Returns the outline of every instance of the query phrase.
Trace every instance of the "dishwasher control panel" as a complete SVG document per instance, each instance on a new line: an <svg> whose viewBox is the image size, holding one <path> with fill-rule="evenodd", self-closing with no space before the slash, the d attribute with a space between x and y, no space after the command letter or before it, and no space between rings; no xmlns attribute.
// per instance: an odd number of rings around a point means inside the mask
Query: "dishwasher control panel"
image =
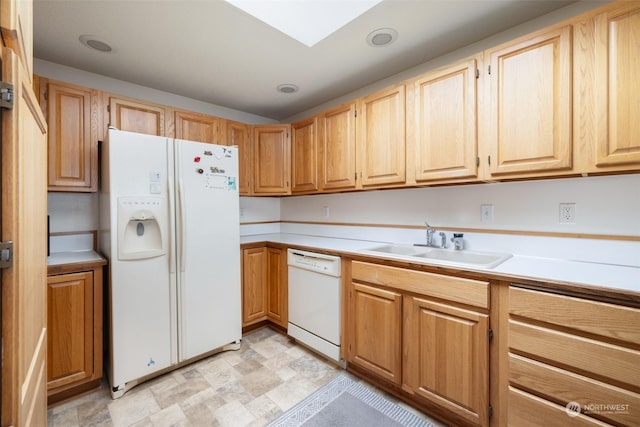
<svg viewBox="0 0 640 427"><path fill-rule="evenodd" d="M289 266L301 268L323 274L339 277L341 276L341 258L336 256L316 253L294 249L288 249L288 256L287 258Z"/></svg>

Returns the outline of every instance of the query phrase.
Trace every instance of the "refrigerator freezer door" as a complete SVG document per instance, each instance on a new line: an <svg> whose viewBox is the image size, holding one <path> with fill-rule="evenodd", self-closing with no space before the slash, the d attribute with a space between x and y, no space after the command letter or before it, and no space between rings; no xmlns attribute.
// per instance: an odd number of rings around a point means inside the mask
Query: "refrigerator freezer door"
<svg viewBox="0 0 640 427"><path fill-rule="evenodd" d="M176 198L177 212L178 248L179 342L179 360L185 360L241 339L241 300L239 222L239 199L237 186L238 160L238 148L176 140Z"/></svg>
<svg viewBox="0 0 640 427"><path fill-rule="evenodd" d="M110 130L106 148L109 168L104 177L108 179L110 214L111 241L110 268L110 301L111 351L110 380L112 386L124 390L126 383L177 363L177 322L175 274L169 273L172 248L170 210L172 203L168 189L169 177L173 170L172 155L169 151L170 141L164 138ZM119 249L125 242L118 241L118 230L132 227L130 239L141 239L138 243ZM127 255L137 251L157 254L141 259L127 259ZM159 234L144 243L147 233ZM125 257L119 257L118 252L124 253ZM141 230L137 223L145 224ZM136 227L126 225L131 222Z"/></svg>

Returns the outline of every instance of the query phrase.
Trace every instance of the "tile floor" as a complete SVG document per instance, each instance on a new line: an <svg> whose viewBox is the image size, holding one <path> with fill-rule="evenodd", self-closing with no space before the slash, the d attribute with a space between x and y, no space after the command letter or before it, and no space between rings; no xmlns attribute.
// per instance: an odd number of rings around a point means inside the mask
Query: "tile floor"
<svg viewBox="0 0 640 427"><path fill-rule="evenodd" d="M287 337L268 328L263 328L245 336L240 350L220 353L134 387L118 400L111 400L106 384L100 390L48 409L48 427L119 427L201 426L260 427L277 417L339 374L342 370L304 348L289 341Z"/></svg>

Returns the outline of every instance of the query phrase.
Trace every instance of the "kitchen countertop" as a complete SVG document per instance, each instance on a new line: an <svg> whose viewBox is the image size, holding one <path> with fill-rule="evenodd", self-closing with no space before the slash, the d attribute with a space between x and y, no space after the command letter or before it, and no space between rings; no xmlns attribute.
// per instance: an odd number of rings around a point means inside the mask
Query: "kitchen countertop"
<svg viewBox="0 0 640 427"><path fill-rule="evenodd" d="M636 298L640 298L640 268L625 266L530 256L515 255L496 267L491 269L466 267L463 269L475 272L483 272L492 277L496 276L503 279L515 280L519 279L539 281L551 281L563 284L576 285L596 290L613 290L631 294ZM241 244L248 244L260 242L270 242L312 249L388 259L403 260L392 256L374 255L361 251L378 245L391 242L370 241L322 237L294 234L276 233L242 236L240 240ZM448 267L435 261L422 261L412 260L411 263L444 267ZM461 267L454 267L458 272Z"/></svg>
<svg viewBox="0 0 640 427"><path fill-rule="evenodd" d="M104 258L98 253L92 250L77 250L79 251L53 252L47 258L47 264L50 270L57 267L64 267L72 265L77 265L86 268L90 268L94 265L103 265L107 263L106 259Z"/></svg>

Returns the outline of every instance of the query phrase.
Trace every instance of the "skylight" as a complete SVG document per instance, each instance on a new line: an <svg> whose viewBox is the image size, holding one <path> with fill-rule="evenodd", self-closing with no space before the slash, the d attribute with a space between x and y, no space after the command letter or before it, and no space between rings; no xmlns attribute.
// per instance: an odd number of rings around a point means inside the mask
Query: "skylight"
<svg viewBox="0 0 640 427"><path fill-rule="evenodd" d="M300 42L311 47L382 1L383 0L225 0L229 3L251 15Z"/></svg>

